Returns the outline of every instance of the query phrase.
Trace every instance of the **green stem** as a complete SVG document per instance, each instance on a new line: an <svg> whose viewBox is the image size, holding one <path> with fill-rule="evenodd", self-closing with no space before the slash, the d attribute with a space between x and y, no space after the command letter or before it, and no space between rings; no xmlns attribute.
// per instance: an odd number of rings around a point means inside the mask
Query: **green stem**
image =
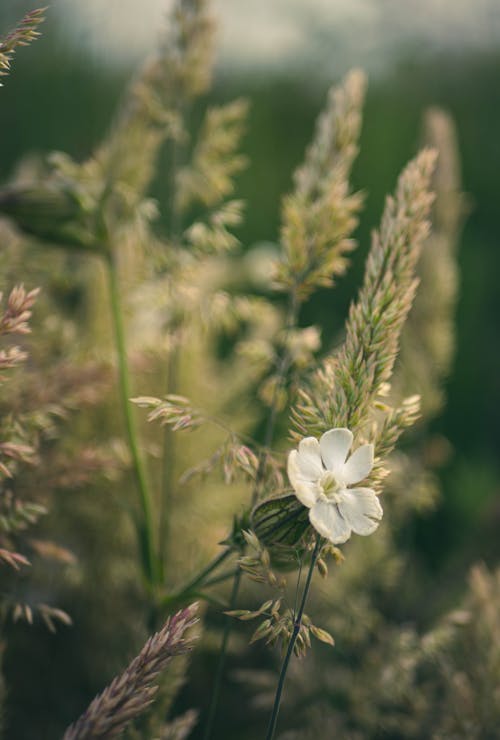
<svg viewBox="0 0 500 740"><path fill-rule="evenodd" d="M290 660L294 649L295 644L301 628L303 614L308 595L314 569L319 554L322 538L318 533L309 569L299 609L295 617L293 630L284 660L281 669L277 688L271 717L267 731L266 740L273 740L275 733L282 693Z"/></svg>
<svg viewBox="0 0 500 740"><path fill-rule="evenodd" d="M235 569L232 569L210 579L204 582L204 586L207 587L212 586L225 581L236 576L237 572Z"/></svg>
<svg viewBox="0 0 500 740"><path fill-rule="evenodd" d="M145 468L139 451L138 436L131 405L129 400L132 395L131 390L124 328L116 264L112 256L106 262L114 331L118 363L119 381L119 390L135 478L139 494L142 513L142 522L136 522L140 546L144 552L144 568L146 577L150 586L156 584L158 573L154 542L153 511L153 505L152 496L148 485Z"/></svg>
<svg viewBox="0 0 500 740"><path fill-rule="evenodd" d="M229 547L217 556L199 573L195 576L185 585L183 590L189 591L203 583L204 579L223 562L228 558L232 551Z"/></svg>
<svg viewBox="0 0 500 740"><path fill-rule="evenodd" d="M213 727L218 703L225 664L227 650L233 619L227 615L216 671L216 673L205 731L203 737L204 740L209 740L212 734ZM233 583L229 606L228 610L234 610L236 605L241 579L242 571L238 567Z"/></svg>
<svg viewBox="0 0 500 740"><path fill-rule="evenodd" d="M159 565L164 581L164 573L170 528L170 522L174 484L175 434L170 427L166 426L163 437L160 510L159 515ZM182 227L182 215L175 198L176 192L176 181L183 157L183 148L175 137L171 142L169 178L169 237L173 245L177 245ZM169 349L168 354L166 388L166 395L177 393L179 362L179 348L176 333L181 330L178 326L174 331L174 343ZM187 109L185 101L179 100L177 111L181 120L186 121ZM170 294L175 288L175 279L169 276Z"/></svg>
<svg viewBox="0 0 500 740"><path fill-rule="evenodd" d="M278 412L278 397L291 362L291 358L286 345L286 339L296 324L300 305L295 286L290 293L286 320L285 324L284 351L277 366L277 377L272 399L270 412L267 421L262 449L260 455L251 502L252 508L258 499L262 482L264 478L268 450L272 443ZM213 690L208 720L203 740L209 740L211 733L216 712L227 648L232 627L232 619L226 623L220 650L217 672L217 677ZM241 577L241 571L238 567L234 578L230 610L235 608Z"/></svg>
<svg viewBox="0 0 500 740"><path fill-rule="evenodd" d="M194 591L189 594L189 598L190 602L197 601L204 601L221 612L225 611L230 608L226 603L210 595L205 592L198 591Z"/></svg>
<svg viewBox="0 0 500 740"><path fill-rule="evenodd" d="M221 564L231 555L233 549L229 548L221 553L216 557L204 568L198 573L187 583L177 591L166 596L160 603L161 606L165 606L169 605L173 602L182 601L199 586L204 584L205 579Z"/></svg>
<svg viewBox="0 0 500 740"><path fill-rule="evenodd" d="M162 476L160 510L159 549L159 560L162 573L164 571L170 527L170 515L173 491L173 477L175 453L175 434L167 424L164 432L163 439L162 466ZM177 393L177 382L179 355L176 343L169 348L166 390L167 395Z"/></svg>

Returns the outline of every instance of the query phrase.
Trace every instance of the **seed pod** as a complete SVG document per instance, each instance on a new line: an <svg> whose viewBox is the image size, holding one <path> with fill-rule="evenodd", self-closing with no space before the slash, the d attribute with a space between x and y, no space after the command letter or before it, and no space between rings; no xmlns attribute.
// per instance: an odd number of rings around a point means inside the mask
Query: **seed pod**
<svg viewBox="0 0 500 740"><path fill-rule="evenodd" d="M309 648L311 647L311 643L309 631L309 628L302 625L300 633L308 649Z"/></svg>
<svg viewBox="0 0 500 740"><path fill-rule="evenodd" d="M326 562L321 558L320 557L317 561L317 568L319 573L322 578L326 578L328 574L328 570Z"/></svg>
<svg viewBox="0 0 500 740"><path fill-rule="evenodd" d="M247 530L243 530L243 536L248 546L260 553L261 545L258 538L254 532Z"/></svg>
<svg viewBox="0 0 500 740"><path fill-rule="evenodd" d="M277 579L275 574L271 571L269 571L268 576L268 581L271 586L274 587L278 584L278 579Z"/></svg>
<svg viewBox="0 0 500 740"><path fill-rule="evenodd" d="M247 567L254 568L258 566L260 561L255 558L249 556L245 556L239 559L239 563L240 567L244 568Z"/></svg>
<svg viewBox="0 0 500 740"><path fill-rule="evenodd" d="M270 558L269 553L267 549L263 549L261 553L261 562L264 567L266 569L270 567L271 562Z"/></svg>
<svg viewBox="0 0 500 740"><path fill-rule="evenodd" d="M333 637L325 630L317 627L313 625L311 625L310 629L315 638L329 645L334 646L335 642Z"/></svg>
<svg viewBox="0 0 500 740"><path fill-rule="evenodd" d="M90 227L89 215L82 206L75 194L61 188L37 186L25 187L16 186L0 190L0 212L12 219L19 229L44 241L68 247L77 247L85 249L97 250L94 236Z"/></svg>
<svg viewBox="0 0 500 740"><path fill-rule="evenodd" d="M271 612L272 615L274 619L278 619L282 601L281 597L275 601L272 607Z"/></svg>
<svg viewBox="0 0 500 740"><path fill-rule="evenodd" d="M251 580L258 583L265 583L266 579L261 575L257 574L253 574L247 573L247 577Z"/></svg>
<svg viewBox="0 0 500 740"><path fill-rule="evenodd" d="M304 640L301 634L299 633L298 637L297 635L296 641L294 647L294 651L298 658L305 654L306 647L305 644Z"/></svg>
<svg viewBox="0 0 500 740"><path fill-rule="evenodd" d="M232 610L228 611L225 611L224 613L225 615L237 618L242 618L246 615L250 613L249 610Z"/></svg>
<svg viewBox="0 0 500 740"><path fill-rule="evenodd" d="M266 612L271 608L273 604L273 600L272 599L267 601L262 604L258 611L259 614Z"/></svg>
<svg viewBox="0 0 500 740"><path fill-rule="evenodd" d="M308 511L292 493L286 495L267 499L256 506L251 515L252 526L259 539L265 546L272 547L279 544L290 546L296 545L307 529L309 525Z"/></svg>
<svg viewBox="0 0 500 740"><path fill-rule="evenodd" d="M271 620L266 618L253 634L250 640L250 644L254 643L254 642L267 636L272 630Z"/></svg>

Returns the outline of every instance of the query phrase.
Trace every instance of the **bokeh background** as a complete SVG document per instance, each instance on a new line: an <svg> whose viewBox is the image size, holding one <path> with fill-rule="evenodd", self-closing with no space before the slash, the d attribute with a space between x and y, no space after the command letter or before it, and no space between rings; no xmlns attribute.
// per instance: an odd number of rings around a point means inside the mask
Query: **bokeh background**
<svg viewBox="0 0 500 740"><path fill-rule="evenodd" d="M246 95L252 103L244 149L252 164L239 178L239 195L247 201L247 218L238 235L244 246L278 239L280 196L290 189L292 172L301 159L328 87L354 65L368 72L369 88L359 157L354 170L354 186L366 192L366 205L358 233L361 246L354 256L353 268L338 286L338 305L346 308L361 275L371 233L379 220L385 194L393 188L398 172L419 146L423 111L430 105L439 105L451 113L456 123L462 163L463 189L467 196L467 214L459 252L461 276L457 318L457 347L453 370L447 383L447 405L432 427L450 441L453 451L441 474L444 495L437 510L417 521L414 537L415 552L438 581L480 559L492 564L498 562L500 513L500 347L498 325L500 314L500 225L499 221L500 123L500 7L497 0L406 0L252 0L220 0L214 4L219 23L219 46L216 81L211 97L215 102ZM0 91L0 174L7 181L21 154L63 149L78 159L87 157L106 131L125 86L137 63L154 47L168 3L157 0L84 0L53 0L40 41L18 54L9 81ZM38 4L27 0L1 0L0 34ZM308 307L304 322L322 321L329 332L324 296L319 294ZM160 173L153 194L160 197L165 184ZM330 332L339 328L332 317Z"/></svg>

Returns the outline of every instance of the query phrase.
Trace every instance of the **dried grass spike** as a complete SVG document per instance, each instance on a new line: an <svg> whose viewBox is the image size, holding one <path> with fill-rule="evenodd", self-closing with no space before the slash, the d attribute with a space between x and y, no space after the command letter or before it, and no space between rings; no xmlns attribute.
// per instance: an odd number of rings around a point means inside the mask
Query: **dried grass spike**
<svg viewBox="0 0 500 740"><path fill-rule="evenodd" d="M185 653L191 648L192 640L185 637L185 632L196 623L197 604L193 604L168 618L164 626L148 640L140 653L129 665L121 675L117 676L103 692L95 698L81 717L66 730L63 740L96 740L100 738L115 738L120 736L130 722L146 711L152 703L158 690L158 677L172 657Z"/></svg>
<svg viewBox="0 0 500 740"><path fill-rule="evenodd" d="M28 45L40 35L37 29L44 19L44 13L47 7L34 10L26 14L18 26L5 37L0 43L0 77L8 74L10 70L11 61L17 47Z"/></svg>

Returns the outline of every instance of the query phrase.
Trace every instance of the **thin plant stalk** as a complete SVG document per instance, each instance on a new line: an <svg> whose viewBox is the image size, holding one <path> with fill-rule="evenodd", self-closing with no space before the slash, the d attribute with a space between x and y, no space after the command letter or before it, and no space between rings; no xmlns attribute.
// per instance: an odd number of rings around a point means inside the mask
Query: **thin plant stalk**
<svg viewBox="0 0 500 740"><path fill-rule="evenodd" d="M182 601L188 598L197 587L204 585L206 583L205 579L229 557L232 552L232 548L228 548L221 553L216 557L187 583L176 592L168 594L161 603L162 607L169 605L173 602Z"/></svg>
<svg viewBox="0 0 500 740"><path fill-rule="evenodd" d="M208 740L211 736L215 719L224 671L228 644L232 626L232 617L226 616L222 642L219 654L213 690L203 739ZM234 610L236 606L241 581L242 571L238 568L234 577L229 606L229 610Z"/></svg>
<svg viewBox="0 0 500 740"><path fill-rule="evenodd" d="M212 578L204 582L204 586L207 587L215 585L219 583L235 577L237 573L236 569L232 569L232 570L224 572L219 575Z"/></svg>
<svg viewBox="0 0 500 740"><path fill-rule="evenodd" d="M307 599L314 570L321 546L322 538L318 533L315 546L312 556L298 612L295 616L293 629L283 663L281 669L271 716L266 737L266 740L273 740L275 733L283 689L289 664L301 626L303 614Z"/></svg>
<svg viewBox="0 0 500 740"><path fill-rule="evenodd" d="M297 324L299 305L296 287L293 287L290 293L286 320L285 325L284 350L277 365L277 375L264 437L264 443L259 456L259 462L251 502L252 508L257 501L264 476L268 449L272 444L278 412L278 402L279 394L290 366L291 360L286 341L289 334ZM220 691L222 678L230 635L232 630L233 622L231 618L227 618L220 649L213 691L203 740L207 740L211 737ZM230 610L235 610L241 579L241 571L239 567L235 573L232 590Z"/></svg>
<svg viewBox="0 0 500 740"><path fill-rule="evenodd" d="M158 575L158 563L155 551L153 501L147 478L146 472L139 448L137 429L129 399L132 397L121 301L116 264L112 255L106 262L110 298L118 364L119 382L119 391L136 482L139 493L142 513L142 522L137 524L140 543L144 550L145 566L145 572L149 585L153 586L157 583Z"/></svg>
<svg viewBox="0 0 500 740"><path fill-rule="evenodd" d="M169 539L171 503L173 492L175 449L175 435L167 424L164 432L163 439L162 462L161 489L159 541L159 554L160 568L164 573L168 539ZM178 383L178 375L179 355L177 346L171 346L168 353L166 395L177 393Z"/></svg>
<svg viewBox="0 0 500 740"><path fill-rule="evenodd" d="M166 426L163 437L160 508L159 517L159 567L164 574L170 527L170 515L172 502L174 479L173 475L175 455L175 434L170 427ZM170 220L169 237L174 245L177 241L182 227L180 210L176 202L175 196L177 175L181 162L183 152L178 140L174 138L171 143L171 163L169 179L170 183L169 204ZM179 355L179 348L178 341L174 341L173 345L169 347L167 364L166 395L178 393ZM183 120L186 115L186 107L184 103L179 103L177 110ZM169 275L170 288L174 289L174 282Z"/></svg>

